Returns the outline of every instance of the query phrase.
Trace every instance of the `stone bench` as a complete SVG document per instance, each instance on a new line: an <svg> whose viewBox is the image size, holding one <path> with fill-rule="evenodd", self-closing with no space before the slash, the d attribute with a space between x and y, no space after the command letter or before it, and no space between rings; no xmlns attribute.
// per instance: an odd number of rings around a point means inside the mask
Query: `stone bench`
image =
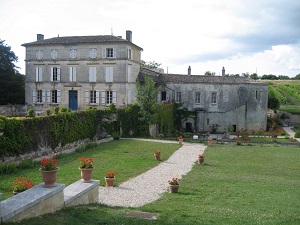
<svg viewBox="0 0 300 225"><path fill-rule="evenodd" d="M52 213L61 209L64 207L63 195L63 191L66 185L62 184L58 184L54 187L50 188L45 188L42 183L16 195L9 198L1 202L1 209L0 214L2 222L18 222L24 219L26 219L40 216L41 215L49 213Z"/></svg>
<svg viewBox="0 0 300 225"><path fill-rule="evenodd" d="M80 205L84 205L94 203L98 203L99 195L99 187L100 181L98 180L93 180L89 183L84 183L80 180L68 186L64 189L64 205L67 207Z"/></svg>

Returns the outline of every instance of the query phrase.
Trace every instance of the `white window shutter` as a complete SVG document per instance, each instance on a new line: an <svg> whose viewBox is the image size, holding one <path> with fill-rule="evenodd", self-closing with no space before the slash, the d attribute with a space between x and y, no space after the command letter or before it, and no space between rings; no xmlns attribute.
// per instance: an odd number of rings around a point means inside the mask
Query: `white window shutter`
<svg viewBox="0 0 300 225"><path fill-rule="evenodd" d="M40 81L39 80L39 69L40 68L36 67L36 82Z"/></svg>
<svg viewBox="0 0 300 225"><path fill-rule="evenodd" d="M113 58L116 58L116 48L113 48Z"/></svg>
<svg viewBox="0 0 300 225"><path fill-rule="evenodd" d="M72 82L73 82L73 67L70 67L69 70L69 81Z"/></svg>
<svg viewBox="0 0 300 225"><path fill-rule="evenodd" d="M39 67L39 73L38 71L39 77L39 81L42 82L43 78L42 80L43 74L43 72L42 67Z"/></svg>
<svg viewBox="0 0 300 225"><path fill-rule="evenodd" d="M127 92L127 104L131 104L132 103L131 96L131 91L130 88Z"/></svg>
<svg viewBox="0 0 300 225"><path fill-rule="evenodd" d="M106 58L106 48L103 48L102 51L102 58Z"/></svg>
<svg viewBox="0 0 300 225"><path fill-rule="evenodd" d="M61 78L60 73L60 68L57 68L57 81L60 81L60 76Z"/></svg>
<svg viewBox="0 0 300 225"><path fill-rule="evenodd" d="M169 101L169 92L166 92L166 101Z"/></svg>
<svg viewBox="0 0 300 225"><path fill-rule="evenodd" d="M105 105L105 101L106 103L105 98L105 91L101 91L101 104L104 105Z"/></svg>
<svg viewBox="0 0 300 225"><path fill-rule="evenodd" d="M36 103L36 90L32 90L32 102L35 103Z"/></svg>
<svg viewBox="0 0 300 225"><path fill-rule="evenodd" d="M73 82L76 82L76 78L77 80L76 76L76 72L77 68L75 67L73 67Z"/></svg>
<svg viewBox="0 0 300 225"><path fill-rule="evenodd" d="M106 67L105 77L105 81L108 82L109 82L109 67Z"/></svg>
<svg viewBox="0 0 300 225"><path fill-rule="evenodd" d="M161 92L158 92L157 95L157 102L161 102Z"/></svg>
<svg viewBox="0 0 300 225"><path fill-rule="evenodd" d="M96 67L89 67L89 81L92 82L96 82Z"/></svg>
<svg viewBox="0 0 300 225"><path fill-rule="evenodd" d="M88 104L89 104L89 93L91 93L87 90L85 90L85 103Z"/></svg>
<svg viewBox="0 0 300 225"><path fill-rule="evenodd" d="M57 90L57 103L60 103L61 99L60 101L61 97L61 91L59 90Z"/></svg>
<svg viewBox="0 0 300 225"><path fill-rule="evenodd" d="M50 79L52 83L53 81L53 67L51 67L50 70Z"/></svg>
<svg viewBox="0 0 300 225"><path fill-rule="evenodd" d="M131 82L131 72L132 68L129 64L128 66L127 77L127 82Z"/></svg>
<svg viewBox="0 0 300 225"><path fill-rule="evenodd" d="M51 91L49 90L47 90L47 102L50 103L51 101Z"/></svg>
<svg viewBox="0 0 300 225"><path fill-rule="evenodd" d="M110 67L110 82L113 82L113 67Z"/></svg>
<svg viewBox="0 0 300 225"><path fill-rule="evenodd" d="M112 97L112 103L116 105L117 101L116 100L117 94L116 96L116 91L113 91L113 96L112 94L113 99Z"/></svg>
<svg viewBox="0 0 300 225"><path fill-rule="evenodd" d="M96 104L99 104L99 91L96 91Z"/></svg>
<svg viewBox="0 0 300 225"><path fill-rule="evenodd" d="M46 91L44 90L42 90L42 102L45 103L46 95Z"/></svg>

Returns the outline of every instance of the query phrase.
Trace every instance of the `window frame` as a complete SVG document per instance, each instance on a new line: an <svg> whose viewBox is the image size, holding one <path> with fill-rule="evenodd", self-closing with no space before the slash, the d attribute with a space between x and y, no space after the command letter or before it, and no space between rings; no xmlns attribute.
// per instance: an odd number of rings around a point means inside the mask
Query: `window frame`
<svg viewBox="0 0 300 225"><path fill-rule="evenodd" d="M76 59L77 57L77 49L70 49L70 58L72 59Z"/></svg>
<svg viewBox="0 0 300 225"><path fill-rule="evenodd" d="M181 103L182 101L182 97L181 92L176 92L176 96L175 101L177 103Z"/></svg>
<svg viewBox="0 0 300 225"><path fill-rule="evenodd" d="M89 58L94 59L98 58L97 57L97 48L90 48L89 51Z"/></svg>
<svg viewBox="0 0 300 225"><path fill-rule="evenodd" d="M212 92L211 95L211 104L217 104L217 92Z"/></svg>
<svg viewBox="0 0 300 225"><path fill-rule="evenodd" d="M200 105L201 103L201 92L195 92L195 103L196 105Z"/></svg>

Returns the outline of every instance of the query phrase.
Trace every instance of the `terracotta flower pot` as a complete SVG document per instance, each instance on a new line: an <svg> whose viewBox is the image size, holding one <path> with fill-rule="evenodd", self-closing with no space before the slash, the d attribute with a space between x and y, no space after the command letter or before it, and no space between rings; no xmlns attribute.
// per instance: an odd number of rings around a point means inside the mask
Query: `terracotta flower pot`
<svg viewBox="0 0 300 225"><path fill-rule="evenodd" d="M203 164L204 160L204 158L200 158L199 156L198 160L198 164Z"/></svg>
<svg viewBox="0 0 300 225"><path fill-rule="evenodd" d="M104 177L105 178L106 186L109 187L113 187L114 186L115 176L114 178L110 178Z"/></svg>
<svg viewBox="0 0 300 225"><path fill-rule="evenodd" d="M179 138L179 144L182 145L183 139L184 138Z"/></svg>
<svg viewBox="0 0 300 225"><path fill-rule="evenodd" d="M169 189L171 193L178 193L178 188L179 190L180 185L169 185Z"/></svg>
<svg viewBox="0 0 300 225"><path fill-rule="evenodd" d="M56 186L57 174L57 170L58 172L59 168L58 166L56 170L48 171L44 171L40 169L39 170L41 171L43 180L44 182L44 187L47 187L48 188Z"/></svg>
<svg viewBox="0 0 300 225"><path fill-rule="evenodd" d="M92 181L92 171L93 171L95 167L91 167L93 168L79 168L81 172L81 176L82 180L81 181L85 183L88 183Z"/></svg>
<svg viewBox="0 0 300 225"><path fill-rule="evenodd" d="M160 160L160 153L158 154L154 154L154 156L156 160Z"/></svg>

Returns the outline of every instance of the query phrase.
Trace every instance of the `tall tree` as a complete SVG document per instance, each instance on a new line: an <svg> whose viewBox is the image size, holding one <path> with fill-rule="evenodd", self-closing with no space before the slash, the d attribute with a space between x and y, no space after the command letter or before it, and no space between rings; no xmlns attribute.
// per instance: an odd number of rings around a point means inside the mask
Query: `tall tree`
<svg viewBox="0 0 300 225"><path fill-rule="evenodd" d="M254 73L250 75L250 79L251 78L255 80L259 79L258 75L256 74L258 73Z"/></svg>
<svg viewBox="0 0 300 225"><path fill-rule="evenodd" d="M18 68L15 64L19 58L15 54L11 49L11 47L6 45L3 40L0 40L0 105L11 104L24 104L25 100L25 81L24 76L20 74L17 70Z"/></svg>
<svg viewBox="0 0 300 225"><path fill-rule="evenodd" d="M146 68L153 69L160 68L161 66L161 64L154 61L151 61L147 62L143 60L141 60L141 66Z"/></svg>

